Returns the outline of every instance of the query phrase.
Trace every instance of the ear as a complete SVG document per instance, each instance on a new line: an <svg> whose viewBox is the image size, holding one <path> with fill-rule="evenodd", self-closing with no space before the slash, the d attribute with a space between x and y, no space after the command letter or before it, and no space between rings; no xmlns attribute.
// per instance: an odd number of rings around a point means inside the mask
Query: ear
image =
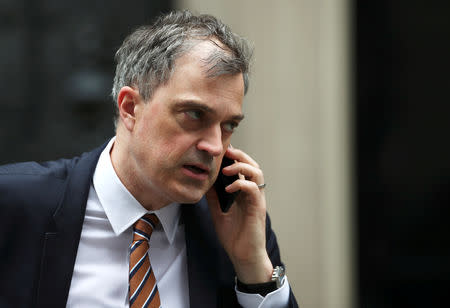
<svg viewBox="0 0 450 308"><path fill-rule="evenodd" d="M124 124L127 129L131 131L134 127L136 119L136 107L140 104L141 100L138 90L132 88L128 86L124 86L126 87L122 87L118 94L118 98L117 101L120 119Z"/></svg>

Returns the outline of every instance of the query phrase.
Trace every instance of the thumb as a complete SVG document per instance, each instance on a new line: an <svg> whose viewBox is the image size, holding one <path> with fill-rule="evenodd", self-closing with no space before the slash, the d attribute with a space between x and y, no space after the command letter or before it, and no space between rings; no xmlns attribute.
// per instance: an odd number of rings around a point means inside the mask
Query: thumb
<svg viewBox="0 0 450 308"><path fill-rule="evenodd" d="M217 194L215 190L214 186L207 191L206 196L207 202L212 216L214 221L216 221L216 219L221 213L220 206Z"/></svg>

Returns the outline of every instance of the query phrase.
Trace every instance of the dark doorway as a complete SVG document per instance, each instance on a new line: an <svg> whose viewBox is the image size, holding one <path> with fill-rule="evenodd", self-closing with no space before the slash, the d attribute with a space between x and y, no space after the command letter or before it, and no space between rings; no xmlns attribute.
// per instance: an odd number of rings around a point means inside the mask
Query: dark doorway
<svg viewBox="0 0 450 308"><path fill-rule="evenodd" d="M357 204L358 267L359 307L441 307L449 305L450 275L450 105L450 1L398 1L382 0L378 1L355 1L356 56L355 63L356 166Z"/></svg>
<svg viewBox="0 0 450 308"><path fill-rule="evenodd" d="M104 0L61 1L53 0L8 0L1 3L0 10L0 89L1 96L0 147L0 163L34 160L38 161L72 156L91 149L101 144L113 135L113 103L110 96L114 71L114 54L127 34L141 24L149 23L154 16L171 8L172 1L158 0L154 1L138 0L134 1Z"/></svg>

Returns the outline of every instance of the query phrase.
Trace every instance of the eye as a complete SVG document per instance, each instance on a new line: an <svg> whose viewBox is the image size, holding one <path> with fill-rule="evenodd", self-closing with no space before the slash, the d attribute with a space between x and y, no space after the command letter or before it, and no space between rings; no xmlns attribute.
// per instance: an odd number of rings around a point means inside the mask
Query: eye
<svg viewBox="0 0 450 308"><path fill-rule="evenodd" d="M202 116L202 111L198 110L188 110L190 111L185 111L186 114L191 118L195 120L199 120Z"/></svg>
<svg viewBox="0 0 450 308"><path fill-rule="evenodd" d="M238 123L234 122L228 122L223 125L224 130L228 132L229 133L233 133L235 129L236 127L237 129Z"/></svg>

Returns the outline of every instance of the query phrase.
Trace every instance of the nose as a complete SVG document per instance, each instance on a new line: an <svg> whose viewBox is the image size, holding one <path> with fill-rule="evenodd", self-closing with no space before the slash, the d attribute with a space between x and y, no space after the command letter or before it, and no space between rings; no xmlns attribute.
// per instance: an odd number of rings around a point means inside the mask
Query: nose
<svg viewBox="0 0 450 308"><path fill-rule="evenodd" d="M197 145L198 150L204 151L211 155L212 156L218 156L222 154L223 149L222 134L222 130L220 126L216 126L212 127L206 131Z"/></svg>

